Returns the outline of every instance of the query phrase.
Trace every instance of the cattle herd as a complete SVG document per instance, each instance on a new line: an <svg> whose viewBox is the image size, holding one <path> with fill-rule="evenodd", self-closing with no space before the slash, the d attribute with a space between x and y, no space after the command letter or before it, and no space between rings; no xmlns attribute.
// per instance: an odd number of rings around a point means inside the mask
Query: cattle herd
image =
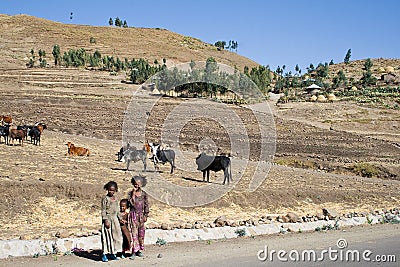
<svg viewBox="0 0 400 267"><path fill-rule="evenodd" d="M155 170L159 172L159 164L169 163L171 167L170 172L172 175L175 168L175 152L171 148L164 144L157 144L146 142L141 149L129 145L129 142L124 148L123 146L117 154L119 162L127 162L126 170L129 170L129 166L131 162L143 161L143 170L146 172L147 166L146 160L149 159L153 162ZM30 142L35 145L40 145L41 137L44 129L48 127L43 123L36 123L33 125L22 125L14 126L12 116L8 115L0 116L0 144L3 138L6 145L14 145L14 141L18 140L20 145L23 146L23 142L30 137ZM197 170L202 171L203 175L203 181L206 181L206 174L208 183L210 170L211 171L217 172L222 170L224 173L224 179L223 184L228 183L228 184L232 181L231 166L231 161L229 157L223 156L212 156L206 155L204 152L196 157ZM76 146L71 142L66 143L68 150L66 154L68 156L89 156L91 151L87 148Z"/></svg>
<svg viewBox="0 0 400 267"><path fill-rule="evenodd" d="M134 146L132 146L128 143L125 147L121 147L119 151L116 155L118 156L118 161L127 163L126 170L129 170L129 166L131 162L143 161L144 170L145 172L147 167L146 160L148 157L153 163L156 170L159 171L159 163L164 164L168 162L171 167L170 172L172 175L175 168L175 152L165 144L158 144L150 143L146 141L144 145L141 149L138 149ZM213 156L207 155L203 152L196 157L197 170L203 171L203 181L205 181L205 177L207 174L207 182L209 182L209 175L210 171L218 172L222 170L224 173L224 179L223 184L228 183L228 184L232 181L231 166L231 161L229 157L225 156Z"/></svg>
<svg viewBox="0 0 400 267"><path fill-rule="evenodd" d="M24 140L28 140L28 135L30 138L30 142L36 145L40 145L41 136L44 129L47 129L47 126L43 123L36 123L33 125L23 125L13 126L13 120L11 115L2 115L0 118L0 143L3 137L5 145L14 145L14 140L18 140L20 145L23 146Z"/></svg>

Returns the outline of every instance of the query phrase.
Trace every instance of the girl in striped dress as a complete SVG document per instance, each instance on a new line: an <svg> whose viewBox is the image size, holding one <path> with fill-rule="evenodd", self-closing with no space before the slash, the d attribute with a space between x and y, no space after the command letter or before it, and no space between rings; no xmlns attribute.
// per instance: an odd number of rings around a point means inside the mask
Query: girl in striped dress
<svg viewBox="0 0 400 267"><path fill-rule="evenodd" d="M102 221L101 235L102 247L103 252L102 259L103 262L107 262L108 259L117 260L116 253L122 252L122 240L123 242L122 234L120 226L120 213L119 202L115 194L118 190L117 182L110 181L103 186L107 193L102 199L101 211Z"/></svg>

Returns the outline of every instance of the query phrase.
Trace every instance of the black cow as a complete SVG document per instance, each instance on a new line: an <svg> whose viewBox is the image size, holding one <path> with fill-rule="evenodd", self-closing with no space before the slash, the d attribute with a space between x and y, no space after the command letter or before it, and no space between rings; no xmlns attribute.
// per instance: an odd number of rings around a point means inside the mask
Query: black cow
<svg viewBox="0 0 400 267"><path fill-rule="evenodd" d="M31 144L33 140L33 143L35 145L40 145L40 141L41 133L40 129L35 126L30 130L29 129L28 135L29 135L31 139Z"/></svg>
<svg viewBox="0 0 400 267"><path fill-rule="evenodd" d="M148 145L150 145L151 149L152 156L151 159L153 162L156 170L158 170L159 169L157 164L160 163L164 164L167 162L169 162L171 166L171 170L170 173L172 174L175 167L175 152L171 149L162 149L161 145L149 143Z"/></svg>
<svg viewBox="0 0 400 267"><path fill-rule="evenodd" d="M224 178L223 185L227 182L229 185L230 181L233 181L232 177L231 168L231 161L229 157L223 156L209 156L202 152L201 154L196 157L196 163L198 167L197 169L203 172L203 181L205 181L205 177L207 173L207 182L209 182L209 175L210 171L219 172L217 171L223 170L224 172Z"/></svg>
<svg viewBox="0 0 400 267"><path fill-rule="evenodd" d="M9 134L9 125L4 125L6 126L0 126L0 143L1 141L1 137L4 137L5 141L5 144L8 144Z"/></svg>
<svg viewBox="0 0 400 267"><path fill-rule="evenodd" d="M129 169L130 162L137 162L141 160L143 162L144 168L144 172L146 172L147 165L146 161L147 155L147 153L145 149L139 150L135 148L137 147L131 147L128 143L126 148L122 147L121 148L119 152L117 153L118 159L118 161L123 162L127 162L127 166L126 170L130 170Z"/></svg>

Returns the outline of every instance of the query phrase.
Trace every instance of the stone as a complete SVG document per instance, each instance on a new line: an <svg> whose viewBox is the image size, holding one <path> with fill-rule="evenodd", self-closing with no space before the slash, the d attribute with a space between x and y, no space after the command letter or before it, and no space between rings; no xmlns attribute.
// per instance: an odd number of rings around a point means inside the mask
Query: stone
<svg viewBox="0 0 400 267"><path fill-rule="evenodd" d="M298 222L300 219L300 218L297 214L293 212L289 212L286 216L289 221L289 222L294 223Z"/></svg>
<svg viewBox="0 0 400 267"><path fill-rule="evenodd" d="M184 225L184 229L192 229L193 227L194 226L190 223L185 223Z"/></svg>
<svg viewBox="0 0 400 267"><path fill-rule="evenodd" d="M66 238L70 236L70 234L68 230L64 229L63 229L59 231L55 234L55 237L60 238Z"/></svg>
<svg viewBox="0 0 400 267"><path fill-rule="evenodd" d="M161 225L161 229L164 230L170 230L171 229L170 225L166 223L162 223Z"/></svg>
<svg viewBox="0 0 400 267"><path fill-rule="evenodd" d="M162 258L163 256L163 254L159 253L157 256L157 258Z"/></svg>
<svg viewBox="0 0 400 267"><path fill-rule="evenodd" d="M337 211L333 209L323 208L323 214L329 218L327 219L334 219L338 217L339 215Z"/></svg>
<svg viewBox="0 0 400 267"><path fill-rule="evenodd" d="M227 218L225 216L221 216L217 218L214 222L217 227L221 227L227 225Z"/></svg>

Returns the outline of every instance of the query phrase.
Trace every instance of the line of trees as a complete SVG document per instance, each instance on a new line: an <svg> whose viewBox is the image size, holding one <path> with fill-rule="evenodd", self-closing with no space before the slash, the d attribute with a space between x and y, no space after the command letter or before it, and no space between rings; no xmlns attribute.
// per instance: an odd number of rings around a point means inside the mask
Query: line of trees
<svg viewBox="0 0 400 267"><path fill-rule="evenodd" d="M214 44L219 50L228 49L231 51L235 50L235 52L237 52L238 44L238 42L233 40L229 40L229 42L227 46L226 43L227 45L226 41L218 41Z"/></svg>
<svg viewBox="0 0 400 267"><path fill-rule="evenodd" d="M213 57L209 57L207 60L204 68L196 66L195 62L191 61L189 71L178 70L176 67L172 69L166 69L156 74L153 78L158 89L166 91L173 89L179 95L187 97L196 97L200 96L213 98L219 94L223 95L227 93L229 89L239 95L236 101L243 102L249 99L259 99L260 95L256 86L247 75L237 70L232 74L227 74L226 72L220 71L217 62Z"/></svg>
<svg viewBox="0 0 400 267"><path fill-rule="evenodd" d="M128 28L128 25L126 20L122 21L119 17L116 17L114 21L110 16L108 24L109 23L110 26L116 25L114 26L119 27Z"/></svg>
<svg viewBox="0 0 400 267"><path fill-rule="evenodd" d="M135 59L129 60L126 58L122 60L118 57L110 56L102 56L100 52L97 50L92 54L87 53L84 48L70 49L62 54L59 45L54 45L52 53L54 58L54 63L56 66L73 67L88 67L97 68L98 70L114 72L127 71L129 76L133 83L142 83L157 72L166 68L166 59L163 59L163 65L158 64L150 65L148 61L144 59ZM154 62L159 62L155 60Z"/></svg>

